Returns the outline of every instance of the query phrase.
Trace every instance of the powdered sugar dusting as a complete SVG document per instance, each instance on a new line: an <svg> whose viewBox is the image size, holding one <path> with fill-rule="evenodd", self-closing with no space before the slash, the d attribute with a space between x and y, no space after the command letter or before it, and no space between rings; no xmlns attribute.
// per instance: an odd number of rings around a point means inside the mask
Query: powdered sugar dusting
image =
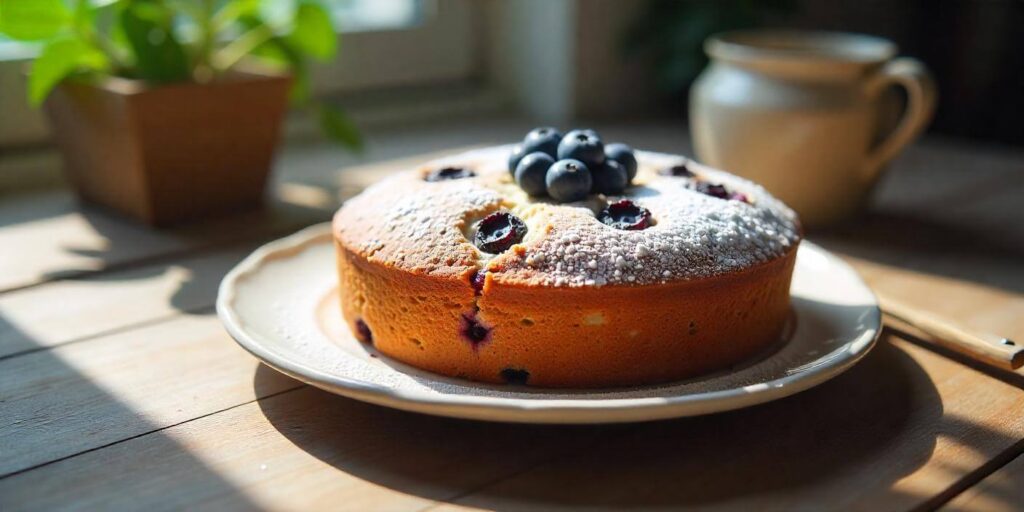
<svg viewBox="0 0 1024 512"><path fill-rule="evenodd" d="M623 196L650 210L656 224L644 230L629 231L612 228L599 222L590 208L564 205L544 204L546 215L534 215L531 227L545 229L548 236L525 244L526 250L522 257L506 256L498 262L506 275L529 279L553 286L601 286L611 284L639 285L711 276L746 268L780 257L793 248L800 236L795 214L758 185L726 173L690 163L697 176L693 178L662 176L656 171L686 161L678 156L638 152L641 171L636 186L629 188ZM688 188L696 178L726 185L729 189L746 195L752 203L715 198Z"/></svg>
<svg viewBox="0 0 1024 512"><path fill-rule="evenodd" d="M707 277L743 269L778 258L793 249L800 237L796 214L756 184L724 172L708 168L679 156L637 151L640 169L634 184L622 196L650 210L655 225L639 231L620 230L601 223L595 215L606 203L595 195L580 203L562 204L528 197L511 182L506 167L509 145L473 151L426 163L422 168L379 182L342 208L335 223L344 241L372 260L430 273L463 272L467 266L487 268L497 282L566 286L642 285ZM496 209L510 209L527 223L529 231L520 248L495 256L482 253L470 243L473 219ZM442 166L465 166L478 174L472 178L433 183L422 181L424 171ZM731 191L742 194L751 202L721 199L691 190L695 179L724 185ZM697 176L688 178L659 175L658 170L685 163Z"/></svg>
<svg viewBox="0 0 1024 512"><path fill-rule="evenodd" d="M349 248L360 253L368 260L397 266L411 271L432 274L460 274L477 267L478 254L476 248L468 244L462 230L467 217L477 213L496 209L500 203L500 194L470 179L431 183L424 182L417 172L404 174L378 182L348 202L338 213L335 224L336 229Z"/></svg>
<svg viewBox="0 0 1024 512"><path fill-rule="evenodd" d="M529 270L545 275L543 283L553 285L586 286L622 283L642 284L715 275L749 267L783 256L799 238L791 217L771 208L715 198L687 189L679 178L663 178L649 183L639 198L627 192L625 196L651 211L657 224L647 229L636 231L618 230L602 224L586 210L578 209L572 214L574 222L552 222L549 237L527 247L525 258L503 261L508 273Z"/></svg>

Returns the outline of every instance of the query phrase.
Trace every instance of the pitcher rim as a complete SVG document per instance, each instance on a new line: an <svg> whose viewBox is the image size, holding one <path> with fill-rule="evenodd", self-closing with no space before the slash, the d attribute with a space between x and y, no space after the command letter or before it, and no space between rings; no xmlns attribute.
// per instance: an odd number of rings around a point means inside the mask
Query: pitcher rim
<svg viewBox="0 0 1024 512"><path fill-rule="evenodd" d="M896 43L882 37L850 32L765 29L750 29L724 32L712 35L705 41L704 48L707 55L716 59L743 62L771 60L832 62L862 64L883 62L895 57L898 50Z"/></svg>

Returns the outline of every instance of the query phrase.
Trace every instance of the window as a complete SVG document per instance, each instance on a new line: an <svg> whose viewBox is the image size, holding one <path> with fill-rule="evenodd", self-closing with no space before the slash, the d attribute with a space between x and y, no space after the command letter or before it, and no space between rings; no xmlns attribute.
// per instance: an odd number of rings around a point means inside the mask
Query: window
<svg viewBox="0 0 1024 512"><path fill-rule="evenodd" d="M333 12L335 25L343 32L348 32L407 28L421 24L423 20L424 6L424 0L330 0Z"/></svg>
<svg viewBox="0 0 1024 512"><path fill-rule="evenodd" d="M22 60L31 57L35 51L34 45L11 40L0 33L0 60Z"/></svg>
<svg viewBox="0 0 1024 512"><path fill-rule="evenodd" d="M481 3L470 0L331 0L337 23L344 33L337 60L316 69L314 83L315 91L322 94L404 85L447 82L469 79L475 72L476 50L480 48L473 22Z"/></svg>

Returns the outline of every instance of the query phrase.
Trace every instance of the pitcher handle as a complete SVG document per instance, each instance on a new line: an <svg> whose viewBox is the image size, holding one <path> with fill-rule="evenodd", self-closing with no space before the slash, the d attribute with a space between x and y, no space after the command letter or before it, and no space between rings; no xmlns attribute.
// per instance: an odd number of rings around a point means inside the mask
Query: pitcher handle
<svg viewBox="0 0 1024 512"><path fill-rule="evenodd" d="M937 97L937 91L929 72L921 61L909 57L900 57L885 64L867 83L867 93L869 97L876 98L889 86L895 84L906 89L908 96L907 106L897 126L889 136L872 150L867 157L864 169L865 176L868 181L874 180L884 165L897 155L903 148L920 134L932 117Z"/></svg>

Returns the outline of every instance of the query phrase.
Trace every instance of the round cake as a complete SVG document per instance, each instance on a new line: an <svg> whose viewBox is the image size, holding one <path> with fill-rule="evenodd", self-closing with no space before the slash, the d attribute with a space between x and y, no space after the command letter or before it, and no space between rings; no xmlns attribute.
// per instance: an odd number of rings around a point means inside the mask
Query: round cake
<svg viewBox="0 0 1024 512"><path fill-rule="evenodd" d="M637 151L631 184L616 195L590 193L580 201L562 202L527 194L510 172L511 145L468 152L431 162L379 182L344 204L333 221L343 314L356 337L390 358L439 374L478 381L548 387L592 388L665 382L730 368L779 341L789 314L789 288L801 231L794 213L756 184L677 156Z"/></svg>

